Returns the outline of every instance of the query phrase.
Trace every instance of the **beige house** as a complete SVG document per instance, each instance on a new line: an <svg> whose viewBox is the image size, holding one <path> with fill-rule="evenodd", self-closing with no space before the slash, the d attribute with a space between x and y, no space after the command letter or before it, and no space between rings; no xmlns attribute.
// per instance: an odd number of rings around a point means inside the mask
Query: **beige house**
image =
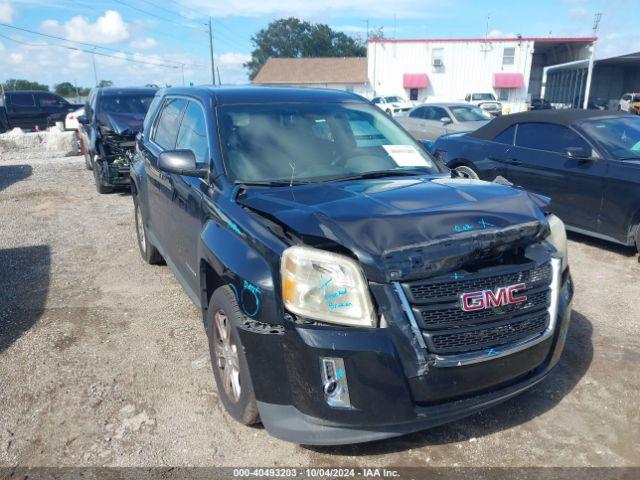
<svg viewBox="0 0 640 480"><path fill-rule="evenodd" d="M368 79L367 57L313 57L311 58L270 58L261 69L253 81L257 85L274 85L319 88L326 88L342 90L353 92L363 96L370 97L372 92Z"/></svg>

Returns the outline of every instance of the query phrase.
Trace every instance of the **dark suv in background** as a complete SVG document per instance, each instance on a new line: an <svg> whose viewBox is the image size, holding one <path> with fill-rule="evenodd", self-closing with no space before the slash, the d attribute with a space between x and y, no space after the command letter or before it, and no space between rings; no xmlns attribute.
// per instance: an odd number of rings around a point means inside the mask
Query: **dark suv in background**
<svg viewBox="0 0 640 480"><path fill-rule="evenodd" d="M129 169L134 149L135 137L142 128L143 120L158 88L139 87L131 88L108 87L94 89L88 97L84 114L78 117L81 139L87 168L93 170L96 187L99 193L110 193L115 186L129 186Z"/></svg>
<svg viewBox="0 0 640 480"><path fill-rule="evenodd" d="M32 130L37 128L44 129L59 121L63 121L68 113L83 105L73 104L55 94L42 91L7 91L2 94L0 100L0 133L17 127L26 130Z"/></svg>
<svg viewBox="0 0 640 480"><path fill-rule="evenodd" d="M255 87L169 89L162 92L149 110L131 169L131 185L139 250L147 263L166 262L204 318L219 399L232 417L246 425L260 420L273 436L304 444L345 444L391 437L452 421L515 396L543 379L559 361L569 325L572 294L564 228L558 218L548 213L545 199L504 185L456 178L383 112L356 94L327 90Z"/></svg>

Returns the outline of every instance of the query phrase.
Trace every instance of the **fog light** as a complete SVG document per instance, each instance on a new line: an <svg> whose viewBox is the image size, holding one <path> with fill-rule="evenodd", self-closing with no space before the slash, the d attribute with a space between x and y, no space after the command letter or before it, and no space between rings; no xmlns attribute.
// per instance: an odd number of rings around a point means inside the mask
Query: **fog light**
<svg viewBox="0 0 640 480"><path fill-rule="evenodd" d="M323 357L321 360L322 380L323 390L327 404L332 407L341 408L351 408L347 380L346 371L344 366L344 362L342 358L335 358Z"/></svg>

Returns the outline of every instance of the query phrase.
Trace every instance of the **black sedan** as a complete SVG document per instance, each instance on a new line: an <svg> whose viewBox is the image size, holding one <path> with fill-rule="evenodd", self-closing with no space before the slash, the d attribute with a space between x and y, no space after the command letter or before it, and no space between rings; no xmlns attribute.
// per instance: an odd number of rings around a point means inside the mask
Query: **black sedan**
<svg viewBox="0 0 640 480"><path fill-rule="evenodd" d="M485 126L471 133L444 135L437 140L432 149L436 156L461 176L491 181L499 177L525 189L551 198L550 209L566 223L567 229L640 249L640 117L616 112L566 109L525 112L497 118Z"/></svg>

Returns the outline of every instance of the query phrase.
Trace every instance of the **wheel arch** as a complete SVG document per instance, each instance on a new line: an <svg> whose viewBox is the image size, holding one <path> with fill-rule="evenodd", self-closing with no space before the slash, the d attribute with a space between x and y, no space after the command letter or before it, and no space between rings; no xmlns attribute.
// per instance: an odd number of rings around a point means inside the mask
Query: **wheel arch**
<svg viewBox="0 0 640 480"><path fill-rule="evenodd" d="M213 292L219 287L227 285L233 290L237 300L246 317L268 324L283 324L283 312L277 299L280 294L278 266L269 261L255 248L251 245L235 225L233 229L211 219L206 225L201 235L199 245L199 258L200 296L203 315L205 315Z"/></svg>

